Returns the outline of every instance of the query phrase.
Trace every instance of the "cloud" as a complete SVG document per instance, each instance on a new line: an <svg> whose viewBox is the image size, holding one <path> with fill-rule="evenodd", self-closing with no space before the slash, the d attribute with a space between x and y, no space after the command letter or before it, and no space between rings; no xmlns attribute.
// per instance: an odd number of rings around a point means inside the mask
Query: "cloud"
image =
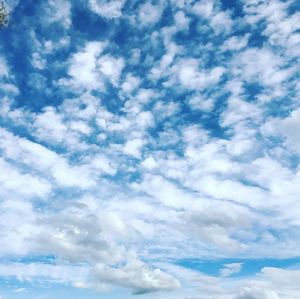
<svg viewBox="0 0 300 299"><path fill-rule="evenodd" d="M280 299L280 298L273 290L269 290L267 289L247 287L242 290L240 295L239 295L233 298L236 299Z"/></svg>
<svg viewBox="0 0 300 299"><path fill-rule="evenodd" d="M124 267L120 268L111 268L104 265L97 265L94 270L92 274L92 278L96 281L112 284L116 284L121 286L127 288L133 289L135 294L142 294L150 292L165 290L172 290L180 287L179 281L170 275L161 271L160 269L155 269L151 270L143 263L137 260L133 260L128 262Z"/></svg>
<svg viewBox="0 0 300 299"><path fill-rule="evenodd" d="M225 51L238 51L246 47L248 43L249 35L250 34L247 34L241 37L235 36L231 37L225 41L222 47L222 50Z"/></svg>
<svg viewBox="0 0 300 299"><path fill-rule="evenodd" d="M113 84L117 84L119 80L122 70L124 67L124 62L122 58L115 58L108 55L104 55L106 56L102 56L98 59L97 63L102 74L104 74L112 83Z"/></svg>
<svg viewBox="0 0 300 299"><path fill-rule="evenodd" d="M83 87L90 88L101 88L102 84L99 76L101 76L97 70L97 59L105 48L105 44L101 42L89 42L84 48L83 50L76 53L71 57L69 71L68 69L68 73L73 79L75 84Z"/></svg>
<svg viewBox="0 0 300 299"><path fill-rule="evenodd" d="M252 49L248 49L241 53L237 63L237 67L234 71L237 75L241 75L244 80L251 82L259 82L259 83L267 86L271 86L275 84L279 84L288 79L291 74L292 70L284 67L284 62L281 57L278 56L271 51L265 48L259 49L254 48Z"/></svg>
<svg viewBox="0 0 300 299"><path fill-rule="evenodd" d="M42 181L27 174L22 176L12 168L10 171L12 175L20 176L19 179L13 180L8 186L14 183L19 184L17 190L24 190L21 192L34 192L34 190L39 190L37 194L41 195L49 192L48 183L44 180L52 178L61 186L85 188L93 186L95 183L91 178L89 169L82 166L73 166L69 164L68 160L38 143L32 142L25 138L18 137L7 131L2 129L0 133L2 135L3 141L1 148L8 159L13 159L17 162L36 172L40 173L40 177L44 177ZM24 184L32 184L36 186L28 189L27 189ZM26 190L21 189L23 184ZM6 181L4 176L2 180Z"/></svg>
<svg viewBox="0 0 300 299"><path fill-rule="evenodd" d="M141 154L141 152L140 152L143 145L143 140L141 139L135 139L127 141L125 145L123 150L125 154L131 155L137 158L139 158Z"/></svg>
<svg viewBox="0 0 300 299"><path fill-rule="evenodd" d="M7 77L9 73L9 71L7 63L3 57L1 57L0 64L0 76L3 77Z"/></svg>
<svg viewBox="0 0 300 299"><path fill-rule="evenodd" d="M230 264L225 264L223 269L220 270L220 275L223 277L227 277L232 275L235 274L239 273L241 271L242 265L241 263L232 263Z"/></svg>
<svg viewBox="0 0 300 299"><path fill-rule="evenodd" d="M262 128L262 132L268 136L279 136L284 138L286 145L294 150L294 151L299 152L300 149L299 136L300 138L298 129L299 127L299 123L300 109L294 109L287 117L283 118L273 118L266 122Z"/></svg>
<svg viewBox="0 0 300 299"><path fill-rule="evenodd" d="M67 0L60 1L56 0L49 0L49 4L46 8L42 6L42 9L45 13L45 17L43 21L46 22L50 24L54 22L57 22L67 29L71 26L71 3Z"/></svg>
<svg viewBox="0 0 300 299"><path fill-rule="evenodd" d="M124 0L89 0L89 6L91 10L102 17L110 19L122 17L122 9L125 2Z"/></svg>
<svg viewBox="0 0 300 299"><path fill-rule="evenodd" d="M1 157L0 162L2 171L0 177L0 184L3 191L10 193L18 193L24 196L33 196L42 197L50 193L51 189L51 185L45 180L33 175L27 173L23 173L19 172L17 168L3 159Z"/></svg>
<svg viewBox="0 0 300 299"><path fill-rule="evenodd" d="M205 19L207 20L209 24L217 34L222 32L227 33L231 31L231 28L233 24L229 11L223 11L219 9L218 1L206 0L205 1L197 2L192 6L192 12L200 17Z"/></svg>
<svg viewBox="0 0 300 299"><path fill-rule="evenodd" d="M175 68L178 73L178 78L180 83L185 87L189 89L196 89L200 90L211 85L215 84L219 82L224 72L224 68L220 67L216 67L211 70L205 71L200 71L198 68L198 61L193 59L188 60L184 60L179 63Z"/></svg>
<svg viewBox="0 0 300 299"><path fill-rule="evenodd" d="M22 264L20 263L12 263L10 264L0 264L0 275L7 278L14 277L24 281L33 281L37 280L42 281L44 280L59 283L70 283L74 285L80 284L85 278L87 271L83 266L56 265L37 263Z"/></svg>
<svg viewBox="0 0 300 299"><path fill-rule="evenodd" d="M2 186L1 196L2 200L0 204L0 210L3 215L1 218L0 223L1 243L0 256L3 257L10 255L20 256L28 254L32 249L32 245L29 239L33 237L39 232L39 228L36 225L37 216L31 204L22 198L23 199L17 199L15 194L10 191L5 194ZM20 197L25 195L21 193ZM29 184L28 187L32 187ZM18 191L22 193L22 190Z"/></svg>
<svg viewBox="0 0 300 299"><path fill-rule="evenodd" d="M86 3L52 0L46 5L35 1L30 8L25 2L8 1L8 5L15 6L11 24L1 35L0 81L2 104L0 110L0 211L0 233L1 277L17 278L16 284L23 280L34 288L37 282L58 283L69 293L71 288L88 288L92 297L95 291L109 291L111 297L117 297L120 287L124 298L139 293L156 292L156 298L240 299L244 298L293 299L299 297L299 275L296 262L289 268L279 268L279 259L291 262L298 257L299 231L299 116L298 99L300 94L299 73L296 63L299 57L299 15L294 1L221 1L217 0L125 1L90 0ZM218 269L204 268L212 260L219 265ZM266 259L274 262L273 267L263 267Z"/></svg>
<svg viewBox="0 0 300 299"><path fill-rule="evenodd" d="M146 2L140 6L139 13L139 23L143 26L152 26L156 24L160 19L163 11L163 7L162 4L153 5L152 3L148 2Z"/></svg>

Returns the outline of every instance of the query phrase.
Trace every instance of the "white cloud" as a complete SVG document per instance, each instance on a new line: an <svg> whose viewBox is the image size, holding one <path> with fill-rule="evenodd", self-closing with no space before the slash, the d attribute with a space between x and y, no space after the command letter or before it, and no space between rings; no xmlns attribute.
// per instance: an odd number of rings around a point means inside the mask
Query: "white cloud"
<svg viewBox="0 0 300 299"><path fill-rule="evenodd" d="M194 95L189 99L188 103L191 107L192 109L207 112L213 111L212 110L214 106L214 100L211 98L207 98L203 97L200 95Z"/></svg>
<svg viewBox="0 0 300 299"><path fill-rule="evenodd" d="M189 59L187 60L183 60L175 67L174 71L176 71L178 75L179 82L185 87L191 89L200 90L207 87L211 85L217 84L220 80L224 72L224 67L216 67L210 70L201 71L198 67L199 62L194 59Z"/></svg>
<svg viewBox="0 0 300 299"><path fill-rule="evenodd" d="M38 73L30 75L30 92L48 93L50 81L59 74L68 74L54 84L53 93L63 103L33 111L30 100L25 102L26 87L13 102L18 90L13 82L24 82L22 78L12 64L14 52L6 53L0 60L0 85L4 98L1 107L0 154L0 211L0 255L5 259L47 255L55 256L55 265L22 264L0 265L0 274L30 281L52 281L84 288L102 289L115 286L131 289L136 293L176 289L181 284L183 288L168 295L163 292L156 293L157 298L254 299L294 299L299 297L299 271L288 269L265 268L259 273L242 278L240 263L225 264L216 277L171 264L175 260L190 258L231 258L237 255L250 259L271 257L288 258L298 255L299 225L299 167L297 163L300 148L298 96L300 86L296 79L297 68L294 64L299 54L299 13L288 14L290 2L250 0L239 2L244 11L240 17L232 19L234 10L225 10L221 0L191 0L167 1L134 1L125 5L125 1L90 0L83 8L92 22L107 22L108 28L101 29L100 39L108 32L107 41L86 41L88 28L74 28L76 36L69 32L71 21L72 4L63 0L61 11L59 1L52 0L38 18L26 18L26 27L30 28L30 53L26 55ZM42 35L47 27L37 30L44 17L44 25L60 29L65 36ZM262 46L254 46L256 34L262 34ZM163 16L166 20L162 28L155 28ZM70 58L63 62L59 59L71 50ZM56 60L51 70L46 62ZM143 32L154 29L147 37ZM31 21L36 19L38 23L31 26ZM45 99L50 106L51 97ZM24 104L26 108L15 108Z"/></svg>
<svg viewBox="0 0 300 299"><path fill-rule="evenodd" d="M203 0L205 1L200 1L195 3L192 7L192 12L202 18L205 18L217 34L222 33L226 33L230 32L233 25L233 21L228 11L221 11L218 6L217 3L219 2L212 0Z"/></svg>
<svg viewBox="0 0 300 299"><path fill-rule="evenodd" d="M220 275L223 277L227 277L240 272L242 267L242 263L233 263L229 264L225 264L223 268L220 271Z"/></svg>
<svg viewBox="0 0 300 299"><path fill-rule="evenodd" d="M67 0L50 0L47 6L42 8L46 10L45 11L46 18L43 18L43 22L46 22L50 24L54 22L58 22L68 29L71 25L71 3Z"/></svg>
<svg viewBox="0 0 300 299"><path fill-rule="evenodd" d="M299 131L300 119L300 109L296 109L291 111L290 115L284 118L273 118L266 122L262 128L262 132L268 136L282 136L285 140L287 146L291 148L298 153L300 152L300 135Z"/></svg>
<svg viewBox="0 0 300 299"><path fill-rule="evenodd" d="M140 158L141 154L141 150L144 144L143 140L141 139L131 139L133 140L128 140L124 146L123 151L125 154L135 156L133 157Z"/></svg>
<svg viewBox="0 0 300 299"><path fill-rule="evenodd" d="M100 57L97 61L97 66L103 75L104 74L112 83L112 84L117 85L123 69L124 67L124 60L121 58L115 58L109 55L105 55Z"/></svg>
<svg viewBox="0 0 300 299"><path fill-rule="evenodd" d="M5 159L0 158L0 166L1 170L0 179L0 183L2 190L8 193L16 193L25 196L33 197L37 196L39 197L43 197L49 194L52 188L52 187L46 180L42 179L38 176L32 175L25 172L21 172L15 167L11 164L4 160Z"/></svg>
<svg viewBox="0 0 300 299"><path fill-rule="evenodd" d="M231 212L229 206L223 205L219 205L218 208L212 204L213 205L206 205L202 203L202 208L195 203L194 206L198 208L199 211L192 212L188 212L183 215L185 222L184 226L186 230L190 232L193 236L206 244L214 245L215 247L223 252L243 252L247 247L236 239L238 238L232 237L239 231L245 231L251 227L251 214L244 210L231 206ZM224 273L230 274L230 270L234 273L235 269L228 270L227 272L225 269ZM221 217L221 214L226 216Z"/></svg>
<svg viewBox="0 0 300 299"><path fill-rule="evenodd" d="M56 265L37 263L24 264L18 263L13 263L9 264L0 264L0 276L8 278L9 277L14 277L20 280L27 281L42 281L44 280L56 283L70 283L75 286L85 280L87 273L87 268L80 266L60 265Z"/></svg>
<svg viewBox="0 0 300 299"><path fill-rule="evenodd" d="M178 29L178 30L182 30L187 29L189 28L190 20L183 11L179 10L181 11L176 12L176 14L174 16L175 24Z"/></svg>
<svg viewBox="0 0 300 299"><path fill-rule="evenodd" d="M139 88L137 95L136 94L136 99L140 102L144 104L148 103L155 95L155 93L150 89L141 88L140 90Z"/></svg>
<svg viewBox="0 0 300 299"><path fill-rule="evenodd" d="M158 166L154 158L153 157L149 157L142 162L142 166L148 169L153 169L157 167Z"/></svg>
<svg viewBox="0 0 300 299"><path fill-rule="evenodd" d="M97 70L97 59L105 48L105 43L101 42L89 42L82 51L77 52L71 57L69 70L68 73L74 80L76 85L78 84L86 88L100 89L104 86L100 79L99 74Z"/></svg>
<svg viewBox="0 0 300 299"><path fill-rule="evenodd" d="M140 84L140 80L141 81L138 77L135 77L131 75L127 75L124 81L121 86L122 90L126 93L130 93L136 89Z"/></svg>
<svg viewBox="0 0 300 299"><path fill-rule="evenodd" d="M265 48L257 49L259 48L253 48L245 50L241 53L235 61L234 64L233 74L240 76L247 82L256 82L263 85L268 86L274 86L278 85L282 83L289 78L289 76L293 73L293 69L285 67L285 63L282 58L271 51Z"/></svg>
<svg viewBox="0 0 300 299"><path fill-rule="evenodd" d="M37 171L41 177L49 179L52 177L56 183L62 186L69 187L87 188L93 186L96 182L91 178L91 174L89 168L84 166L73 166L69 164L68 160L45 147L37 143L32 142L25 138L21 138L14 135L7 131L2 129L0 133L3 139L3 143L0 147L8 158L24 165L34 173ZM11 176L13 173L16 179L10 182L5 179L9 172L3 177L3 181L7 183L9 188L14 188L14 184L18 186L17 190L23 190L22 187L24 184L24 192L34 192L34 190L41 195L45 192L46 193L50 191L48 184L38 178L33 177L27 174L22 175L12 168L11 169ZM32 188L27 188L28 184L33 185Z"/></svg>
<svg viewBox="0 0 300 299"><path fill-rule="evenodd" d="M167 47L166 52L162 57L155 65L152 69L151 71L150 78L153 80L157 80L163 78L164 76L168 76L172 73L170 69L171 66L176 56L180 51L180 48L173 42L167 39L170 39L168 38L164 38L164 43Z"/></svg>
<svg viewBox="0 0 300 299"><path fill-rule="evenodd" d="M1 241L0 256L3 257L11 255L19 256L21 255L25 255L31 252L33 245L31 241L39 231L39 228L36 224L37 216L31 204L24 200L24 194L19 194L20 199L16 199L17 195L12 192L3 193L3 187L1 187L1 196L0 211L2 215L0 222L0 229ZM28 188L33 187L28 185Z"/></svg>
<svg viewBox="0 0 300 299"><path fill-rule="evenodd" d="M235 36L231 37L225 41L222 47L222 50L225 51L238 51L246 47L248 43L249 36L250 36L249 34L245 34L245 35L241 37Z"/></svg>
<svg viewBox="0 0 300 299"><path fill-rule="evenodd" d="M248 102L243 100L238 97L234 96L233 96L228 99L228 105L226 110L224 110L221 116L221 120L220 122L222 126L231 126L243 123L246 123L251 121L255 123L256 123L261 120L262 116L262 111L259 106Z"/></svg>
<svg viewBox="0 0 300 299"><path fill-rule="evenodd" d="M62 115L58 113L51 107L46 107L43 112L37 115L35 120L34 125L36 128L37 133L42 139L59 141L63 141L67 132L68 129L64 122L62 118Z"/></svg>
<svg viewBox="0 0 300 299"><path fill-rule="evenodd" d="M139 22L140 22L142 26L148 26L155 25L160 19L163 11L163 7L161 4L155 5L151 4L150 2L146 2L140 6L139 13Z"/></svg>
<svg viewBox="0 0 300 299"><path fill-rule="evenodd" d="M94 169L102 171L107 174L112 175L116 174L116 168L111 161L108 160L105 156L101 155L95 155L89 162L92 167Z"/></svg>
<svg viewBox="0 0 300 299"><path fill-rule="evenodd" d="M39 234L35 239L37 252L43 252L55 254L64 260L77 263L82 262L96 263L103 262L107 264L111 264L122 261L126 258L125 247L116 245L113 239L115 236L110 237L110 230L104 232L100 217L90 211L89 208L79 204L78 207L68 207L58 214L46 216L41 220L39 225L41 230Z"/></svg>
<svg viewBox="0 0 300 299"><path fill-rule="evenodd" d="M41 58L41 54L37 52L36 52L32 54L32 64L36 69L41 70L45 69L46 65L46 63L45 58L44 60L42 56Z"/></svg>
<svg viewBox="0 0 300 299"><path fill-rule="evenodd" d="M240 292L242 293L234 297L234 299L280 299L280 297L272 290L254 287L246 287Z"/></svg>
<svg viewBox="0 0 300 299"><path fill-rule="evenodd" d="M7 77L9 74L9 69L6 61L2 56L0 59L0 76L3 77Z"/></svg>
<svg viewBox="0 0 300 299"><path fill-rule="evenodd" d="M125 2L124 0L89 0L89 6L91 10L102 17L110 19L117 18L118 18L122 16L122 9Z"/></svg>
<svg viewBox="0 0 300 299"><path fill-rule="evenodd" d="M161 271L160 269L150 269L143 263L137 260L133 260L129 262L122 268L114 268L105 266L100 264L96 266L93 272L93 279L96 281L103 282L111 284L115 284L123 287L133 289L136 294L140 294L157 291L166 290L172 290L180 287L179 281L170 275Z"/></svg>

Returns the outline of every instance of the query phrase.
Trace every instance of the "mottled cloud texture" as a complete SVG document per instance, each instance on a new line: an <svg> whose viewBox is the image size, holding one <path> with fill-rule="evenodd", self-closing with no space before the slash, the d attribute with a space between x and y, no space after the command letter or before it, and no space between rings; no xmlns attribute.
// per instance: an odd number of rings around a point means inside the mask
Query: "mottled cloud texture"
<svg viewBox="0 0 300 299"><path fill-rule="evenodd" d="M6 4L10 12L10 25L0 31L0 292L1 299L132 298L138 294L141 298L176 299L295 299L300 297L299 281L300 215L299 193L300 189L300 108L299 104L300 14L298 0L258 0L160 0L154 1L118 0L48 0L10 0Z"/></svg>

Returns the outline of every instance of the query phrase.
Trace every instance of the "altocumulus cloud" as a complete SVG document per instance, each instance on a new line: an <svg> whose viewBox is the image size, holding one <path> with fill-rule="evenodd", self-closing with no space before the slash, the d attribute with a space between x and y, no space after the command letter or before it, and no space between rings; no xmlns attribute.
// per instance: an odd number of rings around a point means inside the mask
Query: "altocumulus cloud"
<svg viewBox="0 0 300 299"><path fill-rule="evenodd" d="M300 15L298 2L294 0L239 0L235 1L215 0L145 0L33 1L6 0L11 20L9 26L0 30L0 171L0 293L5 298L61 297L61 289L66 299L76 296L84 298L132 298L135 294L144 298L261 299L294 299L300 296L299 279L300 212L299 197L300 174L299 170L300 152L299 134L300 114L299 101Z"/></svg>

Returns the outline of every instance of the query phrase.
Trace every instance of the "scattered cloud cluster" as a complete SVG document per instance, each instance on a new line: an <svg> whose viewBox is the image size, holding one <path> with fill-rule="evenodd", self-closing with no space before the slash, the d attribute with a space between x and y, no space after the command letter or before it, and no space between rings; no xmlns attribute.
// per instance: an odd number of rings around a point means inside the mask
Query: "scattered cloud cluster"
<svg viewBox="0 0 300 299"><path fill-rule="evenodd" d="M11 11L12 24L1 32L0 65L0 212L0 276L4 285L19 284L15 294L28 292L27 286L39 281L76 289L110 293L113 299L121 288L124 292L123 298L131 298L132 294L162 298L267 299L294 299L299 297L299 214L300 155L299 60L300 56L299 13L296 1L267 0L227 1L216 0L108 1L103 0L75 1L38 1L30 4L22 1L6 1ZM249 271L246 261L273 260ZM219 261L218 269L213 273L211 268L197 265L209 261ZM282 266L279 261L293 260L292 264Z"/></svg>

